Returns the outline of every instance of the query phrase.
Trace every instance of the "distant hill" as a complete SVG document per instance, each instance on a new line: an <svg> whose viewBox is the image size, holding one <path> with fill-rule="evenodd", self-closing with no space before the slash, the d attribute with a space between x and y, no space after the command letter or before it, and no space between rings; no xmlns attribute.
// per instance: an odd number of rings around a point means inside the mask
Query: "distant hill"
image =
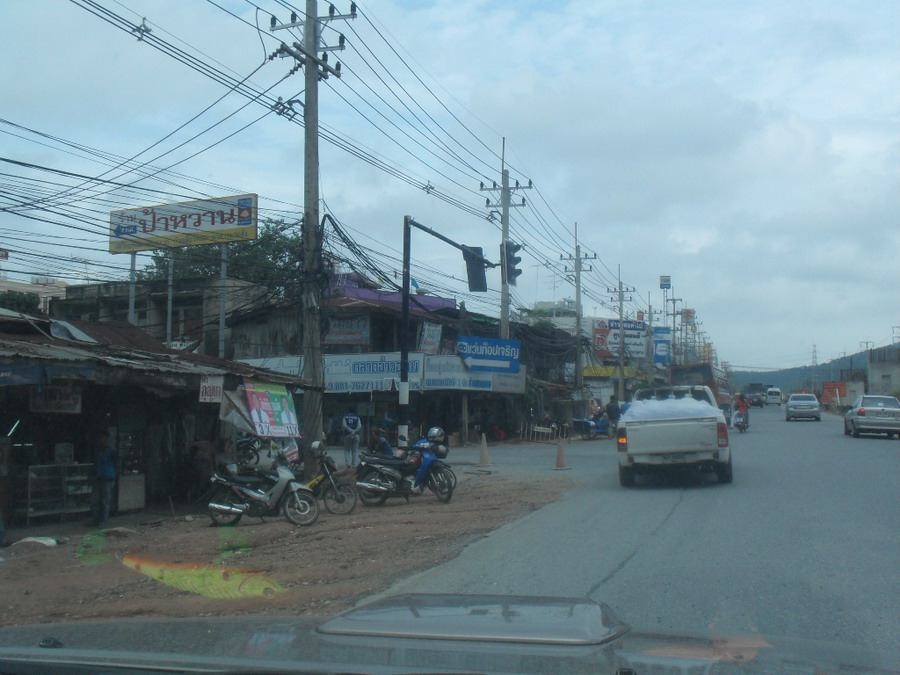
<svg viewBox="0 0 900 675"><path fill-rule="evenodd" d="M784 392L806 389L812 389L814 382L818 390L823 382L840 380L841 370L864 370L866 366L866 352L860 352L814 366L802 366L778 370L754 371L735 371L730 373L730 379L735 391L743 391L750 383L757 382L772 385L779 388Z"/></svg>

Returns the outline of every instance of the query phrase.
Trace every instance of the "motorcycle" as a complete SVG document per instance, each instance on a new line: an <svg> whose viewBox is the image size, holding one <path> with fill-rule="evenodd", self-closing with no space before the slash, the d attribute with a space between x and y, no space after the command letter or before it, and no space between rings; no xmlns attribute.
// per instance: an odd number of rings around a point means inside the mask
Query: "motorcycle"
<svg viewBox="0 0 900 675"><path fill-rule="evenodd" d="M449 502L456 486L456 477L451 468L443 461L449 452L446 446L437 441L445 436L442 429L435 427L428 431L427 438L416 442L403 457L387 457L382 455L364 454L358 467L356 486L360 501L367 506L379 506L392 497L404 497L408 502L410 496L422 493L427 486L443 503Z"/></svg>
<svg viewBox="0 0 900 675"><path fill-rule="evenodd" d="M746 414L744 413L738 412L735 417L734 422L734 427L738 429L742 433L746 432L749 425Z"/></svg>
<svg viewBox="0 0 900 675"><path fill-rule="evenodd" d="M318 503L312 491L298 481L288 467L288 462L283 453L278 453L269 471L258 468L239 470L237 465L221 465L210 479L215 488L208 507L210 516L215 525L236 525L245 514L254 517L276 516L280 512L294 525L310 525L316 521L319 515Z"/></svg>
<svg viewBox="0 0 900 675"><path fill-rule="evenodd" d="M324 446L319 442L316 457L319 463L319 470L317 475L304 485L310 489L316 497L321 499L329 512L336 515L345 515L351 513L355 508L357 501L357 493L355 487L349 483L342 481L337 481L334 476L337 471L336 463L327 453Z"/></svg>

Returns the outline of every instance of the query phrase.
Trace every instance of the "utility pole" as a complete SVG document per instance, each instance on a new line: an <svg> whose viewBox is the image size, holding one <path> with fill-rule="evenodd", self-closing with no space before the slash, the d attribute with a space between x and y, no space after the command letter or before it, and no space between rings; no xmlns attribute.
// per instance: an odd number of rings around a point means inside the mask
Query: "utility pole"
<svg viewBox="0 0 900 675"><path fill-rule="evenodd" d="M322 434L324 375L321 343L320 286L323 280L322 243L319 219L319 164L318 81L332 75L340 77L340 62L333 68L327 62L328 52L344 49L344 36L340 35L339 46L327 47L320 45L322 24L332 20L356 18L356 5L352 2L350 15L337 15L333 4L327 17L317 17L317 0L306 0L305 11L302 20L293 12L289 23L279 25L273 15L270 26L271 31L302 26L304 31L303 43L294 43L292 48L282 42L278 52L290 56L303 65L305 78L304 107L304 208L303 231L304 250L302 286L303 338L303 376L311 387L304 392L303 414L304 465L307 475L314 475L316 459L308 451L311 443L320 439Z"/></svg>
<svg viewBox="0 0 900 675"><path fill-rule="evenodd" d="M519 274L511 274L508 262L512 255L507 255L508 246L515 246L509 239L509 208L514 207L524 207L526 203L524 197L520 203L511 204L511 193L513 189L531 189L533 185L530 179L527 185L521 185L517 179L514 188L510 188L509 172L505 167L505 136L502 141L500 200L499 204L492 204L490 199L486 199L486 208L491 209L500 208L501 224L501 296L500 339L510 339L509 328L510 298L509 284L516 285L516 278ZM482 182L479 188L483 191L497 191L498 187L496 183L487 188Z"/></svg>
<svg viewBox="0 0 900 675"><path fill-rule="evenodd" d="M650 291L648 293L648 334L647 338L648 346L648 352L647 356L649 364L649 369L652 373L654 367L655 355L655 351L653 339L653 324L654 316L662 314L662 310L654 310L652 304Z"/></svg>
<svg viewBox="0 0 900 675"><path fill-rule="evenodd" d="M583 313L581 283L581 273L583 269L583 259L597 259L596 253L592 256L582 255L578 235L577 221L574 225L575 247L575 257L564 257L561 253L560 260L574 262L574 270L564 267L565 272L574 271L576 299L575 305L576 313L576 327L575 382L576 389L580 392L583 388L583 376L584 364L582 343L583 329L582 331ZM585 271L591 271L592 267L588 265Z"/></svg>
<svg viewBox="0 0 900 675"><path fill-rule="evenodd" d="M674 296L665 300L672 303L672 310L671 314L672 318L672 348L671 361L672 365L676 365L676 325L676 318L675 303L679 302L683 302L683 300L679 298L675 298Z"/></svg>
<svg viewBox="0 0 900 675"><path fill-rule="evenodd" d="M625 377L624 366L625 347L624 330L624 303L626 300L631 301L632 297L625 298L625 292L630 293L635 291L634 287L625 287L621 280L621 267L619 264L617 274L617 279L618 285L617 289L607 289L607 292L613 293L617 293L618 310L619 318L619 353L618 358L619 364L619 377L617 391L618 398L621 404L624 398L624 381ZM616 297L612 299L616 302Z"/></svg>

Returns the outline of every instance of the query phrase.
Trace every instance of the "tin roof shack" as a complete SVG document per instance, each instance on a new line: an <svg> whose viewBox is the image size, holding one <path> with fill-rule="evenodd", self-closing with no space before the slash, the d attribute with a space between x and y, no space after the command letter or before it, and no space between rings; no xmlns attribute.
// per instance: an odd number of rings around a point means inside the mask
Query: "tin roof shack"
<svg viewBox="0 0 900 675"><path fill-rule="evenodd" d="M195 352L218 355L218 324L221 280L205 279L176 279L173 297L172 328L173 343L184 345L197 345ZM129 282L110 282L109 283L66 286L64 298L55 298L50 301L50 316L66 320L107 321L126 321L128 317ZM138 281L135 300L136 325L162 342L166 339L168 294L166 280ZM263 304L268 297L266 287L230 277L226 282L226 316L231 316L234 312ZM230 336L226 330L226 357L231 355Z"/></svg>
<svg viewBox="0 0 900 675"><path fill-rule="evenodd" d="M219 401L201 402L201 380L219 382L222 391L235 390L247 379L299 388L299 378L216 358L163 348L155 337L124 323L61 322L0 310L0 436L8 437L0 457L0 495L7 501L0 508L25 518L83 512L85 503L77 498L89 487L81 483L67 487L67 473L88 478L92 460L91 435L98 429L108 430L119 455L118 508L122 510L142 507L145 502L200 495L205 487L188 451L196 441L214 441L223 437ZM65 489L75 490L69 500Z"/></svg>

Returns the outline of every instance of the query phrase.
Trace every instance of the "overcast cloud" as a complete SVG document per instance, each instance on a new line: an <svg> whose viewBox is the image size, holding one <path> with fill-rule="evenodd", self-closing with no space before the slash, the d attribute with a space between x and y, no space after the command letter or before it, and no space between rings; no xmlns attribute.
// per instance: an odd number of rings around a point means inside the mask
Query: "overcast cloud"
<svg viewBox="0 0 900 675"><path fill-rule="evenodd" d="M478 214L487 214L478 182L500 181L500 141L505 135L512 180L533 181L537 189L517 192L530 206L513 210L512 238L525 243L523 274L514 295L518 306L574 296L559 258L574 254L574 223L585 252L599 255L584 278L586 313L612 316L609 292L620 265L623 283L635 289L626 311L663 308L658 276L671 274L674 294L692 308L721 360L742 366L781 367L810 364L815 345L819 362L859 350L860 343L889 344L900 337L900 7L894 0L738 1L667 0L574 2L366 0L356 21L331 23L351 47L330 57L344 62L343 78L322 83L320 116L327 133L338 133L421 184L428 183L467 206L458 209L327 143L321 143L321 187L326 206L393 273L405 214L495 258L500 231ZM225 93L226 88L83 9L89 0L5 0L0 6L0 119L107 153L129 157L161 139ZM164 0L94 0L136 26L145 17L155 36L243 79L289 35L267 31L270 12L287 22L288 10L273 0L240 1ZM175 168L181 188L146 179L141 186L184 193L226 194L219 187L259 193L266 214L297 217L302 201L302 127L272 114ZM2 265L11 279L43 273L68 280L125 278L128 258L106 254L104 210L159 203L148 195L121 192L60 207L83 208L85 232L0 211L0 246L12 252ZM192 124L140 158L166 168L264 115L266 109L233 93ZM480 298L465 293L463 262L458 252L416 232L413 253L420 284L456 296L477 311L497 314L499 273L489 273L490 293ZM18 129L0 122L0 157L95 177L107 169L81 151ZM4 162L0 167L0 205L53 186L33 181L79 182ZM264 65L249 81L287 101L303 89L302 72L278 84L292 64L278 58ZM204 136L172 149L236 110L236 114ZM66 218L34 208L28 214L61 222ZM129 182L137 177L116 171L105 178Z"/></svg>

